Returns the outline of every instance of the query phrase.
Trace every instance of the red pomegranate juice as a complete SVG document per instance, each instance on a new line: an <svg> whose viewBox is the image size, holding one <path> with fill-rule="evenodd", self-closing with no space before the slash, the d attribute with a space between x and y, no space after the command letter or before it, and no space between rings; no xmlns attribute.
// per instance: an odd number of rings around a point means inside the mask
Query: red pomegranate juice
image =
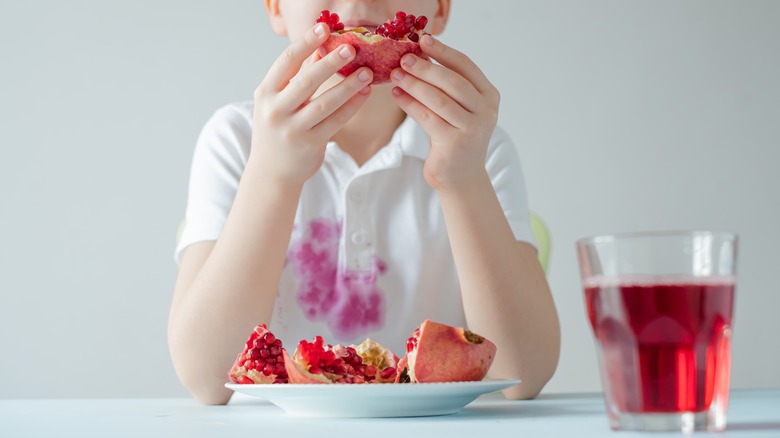
<svg viewBox="0 0 780 438"><path fill-rule="evenodd" d="M714 279L667 279L663 281L630 279L591 281L585 288L588 316L600 349L604 388L607 398L618 412L649 413L701 412L708 410L714 399L723 404L727 403L730 366L730 342L735 282L733 277L721 277Z"/></svg>

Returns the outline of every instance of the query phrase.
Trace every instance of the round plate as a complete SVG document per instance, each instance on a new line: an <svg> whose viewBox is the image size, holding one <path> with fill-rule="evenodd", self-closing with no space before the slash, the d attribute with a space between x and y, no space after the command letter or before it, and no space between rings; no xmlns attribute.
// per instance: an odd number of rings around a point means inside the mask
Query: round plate
<svg viewBox="0 0 780 438"><path fill-rule="evenodd" d="M227 388L247 395L266 399L291 415L302 416L337 417L403 417L445 415L459 412L462 408L482 394L498 391L520 383L518 379L497 379L473 382L421 383L399 384L257 384L253 385L226 383Z"/></svg>

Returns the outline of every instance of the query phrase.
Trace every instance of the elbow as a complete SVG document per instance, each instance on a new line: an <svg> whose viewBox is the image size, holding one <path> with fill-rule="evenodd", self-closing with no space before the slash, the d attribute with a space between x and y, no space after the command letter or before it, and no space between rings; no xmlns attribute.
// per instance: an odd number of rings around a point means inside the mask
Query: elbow
<svg viewBox="0 0 780 438"><path fill-rule="evenodd" d="M223 405L229 402L233 392L224 386L228 378L227 368L216 360L210 362L198 359L203 354L190 350L180 342L176 342L176 336L171 336L169 331L169 351L174 370L179 380L184 387L196 400L205 405Z"/></svg>
<svg viewBox="0 0 780 438"><path fill-rule="evenodd" d="M526 400L535 398L539 395L547 383L551 380L555 373L559 362L560 352L560 330L551 330L548 337L544 342L545 347L533 354L534 360L525 363L519 374L521 376L521 383L502 391L506 398L514 400Z"/></svg>
<svg viewBox="0 0 780 438"><path fill-rule="evenodd" d="M223 378L216 376L209 376L191 369L181 369L184 367L177 367L174 363L174 367L178 378L187 391L199 402L205 405L224 405L229 402L233 392L225 387L224 384L227 379L227 375Z"/></svg>
<svg viewBox="0 0 780 438"><path fill-rule="evenodd" d="M196 400L205 405L224 405L228 403L233 392L223 387L221 388L205 387L202 388L198 387L187 387L188 390Z"/></svg>

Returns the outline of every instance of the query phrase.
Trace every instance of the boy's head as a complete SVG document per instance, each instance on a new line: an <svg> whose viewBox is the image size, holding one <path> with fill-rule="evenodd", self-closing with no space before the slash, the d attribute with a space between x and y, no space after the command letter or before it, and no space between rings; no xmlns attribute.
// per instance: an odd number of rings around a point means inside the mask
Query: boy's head
<svg viewBox="0 0 780 438"><path fill-rule="evenodd" d="M437 35L444 31L449 14L451 0L265 0L270 22L275 32L280 35L286 35L293 39L297 39L307 30L311 28L323 9L337 13L347 28L362 26L373 30L387 20L393 18L397 11L401 11L418 16L423 15L429 18L429 23L425 30L432 34Z"/></svg>

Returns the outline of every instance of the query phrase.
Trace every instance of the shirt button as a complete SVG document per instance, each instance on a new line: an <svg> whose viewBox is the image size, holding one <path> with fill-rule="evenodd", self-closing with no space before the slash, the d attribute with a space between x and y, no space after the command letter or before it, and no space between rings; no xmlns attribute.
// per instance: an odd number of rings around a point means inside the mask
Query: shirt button
<svg viewBox="0 0 780 438"><path fill-rule="evenodd" d="M362 245L366 243L367 241L367 234L363 231L359 231L352 234L351 239L352 243L356 245Z"/></svg>
<svg viewBox="0 0 780 438"><path fill-rule="evenodd" d="M363 193L359 190L355 189L350 192L350 199L356 202L361 202L363 199Z"/></svg>

